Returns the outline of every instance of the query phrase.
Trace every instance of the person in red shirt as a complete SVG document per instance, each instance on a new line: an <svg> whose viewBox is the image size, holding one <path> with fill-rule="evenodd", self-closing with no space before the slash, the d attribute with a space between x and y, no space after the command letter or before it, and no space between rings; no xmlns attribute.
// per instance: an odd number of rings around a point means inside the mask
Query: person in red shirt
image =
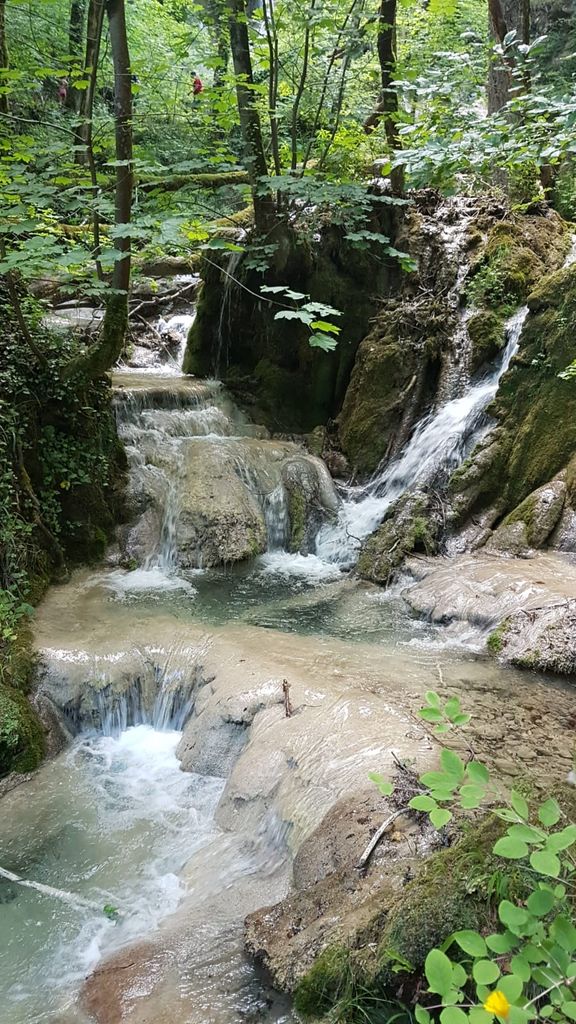
<svg viewBox="0 0 576 1024"><path fill-rule="evenodd" d="M192 72L193 84L192 86L193 90L194 97L198 96L202 92L204 87L202 81L199 76L196 72Z"/></svg>

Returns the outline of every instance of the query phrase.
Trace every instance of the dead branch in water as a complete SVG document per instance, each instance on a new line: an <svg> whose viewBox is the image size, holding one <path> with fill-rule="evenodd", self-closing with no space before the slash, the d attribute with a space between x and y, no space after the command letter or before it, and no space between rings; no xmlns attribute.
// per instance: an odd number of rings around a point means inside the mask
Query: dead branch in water
<svg viewBox="0 0 576 1024"><path fill-rule="evenodd" d="M385 834L396 819L403 814L407 813L408 808L400 808L392 813L383 823L374 835L365 849L356 865L356 870L361 871L366 870L369 861L375 849Z"/></svg>

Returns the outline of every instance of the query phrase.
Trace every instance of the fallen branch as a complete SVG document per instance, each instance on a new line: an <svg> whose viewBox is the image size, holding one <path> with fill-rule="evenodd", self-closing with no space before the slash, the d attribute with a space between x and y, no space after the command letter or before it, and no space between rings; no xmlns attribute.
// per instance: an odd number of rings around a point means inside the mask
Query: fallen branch
<svg viewBox="0 0 576 1024"><path fill-rule="evenodd" d="M197 289L198 285L198 281L194 281L184 285L181 289L158 296L148 300L141 300L136 307L130 311L129 316L132 317L144 309L148 309L153 312L159 306L163 304L179 298L191 291Z"/></svg>
<svg viewBox="0 0 576 1024"><path fill-rule="evenodd" d="M23 879L19 876L7 870L0 867L0 877L24 887L33 889L43 895L59 899L69 904L76 906L82 906L100 913L104 912L102 906L92 901L63 890L47 885Z"/></svg>
<svg viewBox="0 0 576 1024"><path fill-rule="evenodd" d="M287 718L291 717L293 713L293 708L290 699L290 685L285 678L282 685L284 700L285 714Z"/></svg>
<svg viewBox="0 0 576 1024"><path fill-rule="evenodd" d="M356 865L356 869L360 871L365 870L372 855L375 849L385 834L396 819L403 814L407 813L408 808L402 808L392 813L383 823L374 835L365 849Z"/></svg>
<svg viewBox="0 0 576 1024"><path fill-rule="evenodd" d="M226 185L249 184L249 174L244 171L232 171L217 173L200 173L174 176L161 179L155 179L139 182L139 191L148 192L158 189L165 191L175 191L183 187L191 185L203 188L218 188Z"/></svg>

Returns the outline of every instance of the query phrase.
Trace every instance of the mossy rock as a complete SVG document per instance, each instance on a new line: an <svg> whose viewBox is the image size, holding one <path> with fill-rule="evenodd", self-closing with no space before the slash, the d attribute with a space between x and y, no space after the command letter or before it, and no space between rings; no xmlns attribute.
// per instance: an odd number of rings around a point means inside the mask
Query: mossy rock
<svg viewBox="0 0 576 1024"><path fill-rule="evenodd" d="M440 946L453 931L461 929L492 930L496 922L496 904L503 898L522 900L530 890L530 874L522 865L503 861L493 855L492 848L504 829L504 824L494 817L490 817L473 826L468 826L457 844L434 854L425 861L418 876L403 889L379 923L379 933L375 944L369 951L351 941L350 946L338 945L328 947L298 985L295 996L295 1007L307 1017L321 1016L333 1010L335 1020L345 1021L387 1019L374 1016L375 1007L391 1007L401 997L404 1004L408 1004L421 986L424 963L430 949Z"/></svg>
<svg viewBox="0 0 576 1024"><path fill-rule="evenodd" d="M486 363L494 359L502 350L505 344L504 317L489 310L484 310L473 315L468 322L468 332L471 343L470 371L474 373Z"/></svg>
<svg viewBox="0 0 576 1024"><path fill-rule="evenodd" d="M429 497L422 492L409 492L401 497L382 524L367 540L362 547L358 561L357 572L364 578L380 584L388 584L395 571L399 568L407 555L416 552L435 554L439 525L431 511Z"/></svg>
<svg viewBox="0 0 576 1024"><path fill-rule="evenodd" d="M576 357L576 343L573 326L576 321L576 264L542 281L528 301L531 312L526 320L517 357L501 381L499 390L490 411L499 424L496 431L473 452L470 458L450 480L451 494L463 496L458 502L460 520L496 503L504 515L527 516L533 542L537 541L530 507L524 506L521 511L515 511L522 502L563 470L576 454L576 383L558 376Z"/></svg>
<svg viewBox="0 0 576 1024"><path fill-rule="evenodd" d="M0 777L11 772L26 773L38 767L44 755L44 736L42 726L25 695L13 687L0 684Z"/></svg>

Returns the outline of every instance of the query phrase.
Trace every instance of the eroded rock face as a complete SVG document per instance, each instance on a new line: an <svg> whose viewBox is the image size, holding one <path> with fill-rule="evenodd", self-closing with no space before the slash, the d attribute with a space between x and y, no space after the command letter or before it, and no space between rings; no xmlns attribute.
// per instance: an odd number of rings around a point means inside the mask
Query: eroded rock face
<svg viewBox="0 0 576 1024"><path fill-rule="evenodd" d="M361 550L358 563L358 571L362 577L386 585L391 581L394 573L401 565L408 554L418 551L430 554L434 553L440 524L435 513L431 507L432 503L430 497L423 492L416 491L404 494L392 509L382 525L367 539Z"/></svg>
<svg viewBox="0 0 576 1024"><path fill-rule="evenodd" d="M472 555L448 559L413 561L410 565L422 578L404 592L404 598L414 610L438 622L464 620L485 630L489 649L504 660L521 667L557 673L573 677L576 672L575 611L576 595L576 565L553 553L532 553L526 558L505 557L487 550ZM525 538L525 523L519 522L505 529L519 529Z"/></svg>

